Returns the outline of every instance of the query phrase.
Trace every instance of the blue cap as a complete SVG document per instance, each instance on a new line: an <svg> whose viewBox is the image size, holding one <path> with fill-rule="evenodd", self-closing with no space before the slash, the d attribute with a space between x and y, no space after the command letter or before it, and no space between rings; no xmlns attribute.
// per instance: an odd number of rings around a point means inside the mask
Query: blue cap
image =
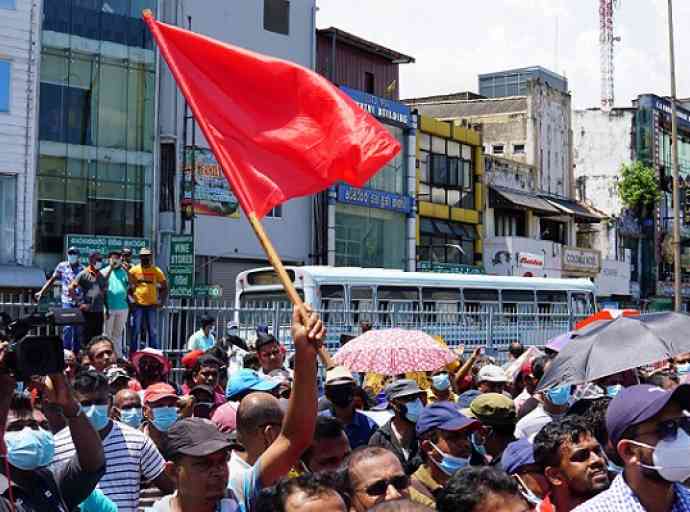
<svg viewBox="0 0 690 512"><path fill-rule="evenodd" d="M455 431L464 429L469 427L476 428L480 427L481 423L475 419L469 418L461 414L456 404L446 401L442 401L431 404L423 409L416 424L416 432L418 436L435 429L440 429L450 431Z"/></svg>
<svg viewBox="0 0 690 512"><path fill-rule="evenodd" d="M648 420L660 412L671 399L678 401L684 410L690 410L690 385L686 384L676 387L672 392L652 385L643 384L628 387L621 390L609 404L606 415L606 425L609 436L614 446L618 444L624 433L631 426L636 425Z"/></svg>
<svg viewBox="0 0 690 512"><path fill-rule="evenodd" d="M473 400L479 396L481 392L475 389L471 389L464 392L458 397L457 404L460 409L469 408Z"/></svg>
<svg viewBox="0 0 690 512"><path fill-rule="evenodd" d="M256 371L249 369L241 369L231 375L226 390L226 398L231 399L247 391L269 391L274 389L280 384L272 380L262 378Z"/></svg>
<svg viewBox="0 0 690 512"><path fill-rule="evenodd" d="M517 473L520 468L526 465L535 464L533 445L526 437L517 441L509 443L506 447L501 458L501 465L504 471L511 475Z"/></svg>

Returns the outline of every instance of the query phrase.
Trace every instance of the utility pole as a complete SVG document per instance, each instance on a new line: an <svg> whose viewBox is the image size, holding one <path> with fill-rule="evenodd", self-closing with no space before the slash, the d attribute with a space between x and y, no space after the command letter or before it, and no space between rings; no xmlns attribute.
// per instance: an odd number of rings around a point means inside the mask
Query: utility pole
<svg viewBox="0 0 690 512"><path fill-rule="evenodd" d="M677 132L676 105L676 88L674 43L673 24L673 0L668 0L668 13L669 35L671 91L672 145L673 187L673 243L674 265L674 306L676 312L680 312L682 303L681 284L681 277L680 208L679 172L678 159Z"/></svg>

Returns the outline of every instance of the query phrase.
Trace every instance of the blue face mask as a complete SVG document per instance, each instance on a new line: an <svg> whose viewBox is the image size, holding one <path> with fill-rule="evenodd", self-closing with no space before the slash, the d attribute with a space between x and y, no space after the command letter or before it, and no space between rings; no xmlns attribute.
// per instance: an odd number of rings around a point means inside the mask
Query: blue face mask
<svg viewBox="0 0 690 512"><path fill-rule="evenodd" d="M622 390L623 386L619 384L615 385L607 386L606 391L607 396L613 398Z"/></svg>
<svg viewBox="0 0 690 512"><path fill-rule="evenodd" d="M486 449L482 440L481 443L475 433L472 433L471 438L471 442L474 449L479 454L484 457L487 455Z"/></svg>
<svg viewBox="0 0 690 512"><path fill-rule="evenodd" d="M518 474L512 475L518 480L520 492L525 499L532 505L536 508L541 504L543 500L536 495L524 482Z"/></svg>
<svg viewBox="0 0 690 512"><path fill-rule="evenodd" d="M448 374L442 373L444 374L439 374L432 377L432 387L436 390L440 391L444 391L448 390L450 386L450 382Z"/></svg>
<svg viewBox="0 0 690 512"><path fill-rule="evenodd" d="M95 404L88 407L81 406L83 412L86 416L89 421L96 430L99 431L103 430L108 424L109 420L108 413L108 405L99 405Z"/></svg>
<svg viewBox="0 0 690 512"><path fill-rule="evenodd" d="M619 466L612 461L610 460L609 459L607 468L609 472L613 472L617 474L623 473L624 469L623 467Z"/></svg>
<svg viewBox="0 0 690 512"><path fill-rule="evenodd" d="M78 259L78 255L69 254L67 258L69 264L73 265L77 263Z"/></svg>
<svg viewBox="0 0 690 512"><path fill-rule="evenodd" d="M461 469L469 465L469 459L453 456L442 451L432 442L431 445L442 457L441 462L434 461L436 464L446 475L451 476Z"/></svg>
<svg viewBox="0 0 690 512"><path fill-rule="evenodd" d="M172 425L177 421L178 411L177 407L156 407L152 409L153 417L153 424L158 431L167 432Z"/></svg>
<svg viewBox="0 0 690 512"><path fill-rule="evenodd" d="M690 362L686 363L676 365L676 369L677 375L681 376L690 373Z"/></svg>
<svg viewBox="0 0 690 512"><path fill-rule="evenodd" d="M142 409L137 407L129 408L130 409L121 410L120 415L120 421L125 424L135 429L139 428L143 418L142 413Z"/></svg>
<svg viewBox="0 0 690 512"><path fill-rule="evenodd" d="M33 429L26 427L19 431L10 431L5 433L4 437L7 449L9 463L15 467L24 470L31 471L37 468L49 465L52 461L54 453L54 440L51 432L41 429Z"/></svg>
<svg viewBox="0 0 690 512"><path fill-rule="evenodd" d="M413 423L417 422L423 408L423 404L419 398L411 402L405 404L406 410L405 418L409 421Z"/></svg>
<svg viewBox="0 0 690 512"><path fill-rule="evenodd" d="M547 396L550 402L554 405L558 406L562 406L567 405L570 399L571 393L571 385L564 385L558 387L552 388L547 391Z"/></svg>

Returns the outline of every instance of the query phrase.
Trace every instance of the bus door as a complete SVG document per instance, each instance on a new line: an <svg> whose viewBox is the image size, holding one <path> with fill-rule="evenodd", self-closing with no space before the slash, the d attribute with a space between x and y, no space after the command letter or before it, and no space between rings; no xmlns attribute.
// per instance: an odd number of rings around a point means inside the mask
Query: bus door
<svg viewBox="0 0 690 512"><path fill-rule="evenodd" d="M592 299L592 294L588 292L570 292L570 312L576 321L583 319L594 313L594 305Z"/></svg>
<svg viewBox="0 0 690 512"><path fill-rule="evenodd" d="M373 325L375 324L374 299L374 289L370 286L350 286L350 308L351 316L350 321L353 329L357 330L359 326L362 322L367 322Z"/></svg>
<svg viewBox="0 0 690 512"><path fill-rule="evenodd" d="M463 321L468 337L465 343L470 346L485 345L489 335L490 319L495 322L500 305L499 300L499 292L495 289L467 288L462 290L463 298L463 306L464 312Z"/></svg>
<svg viewBox="0 0 690 512"><path fill-rule="evenodd" d="M329 335L333 334L350 333L345 330L349 328L349 324L346 313L346 304L345 287L342 285L321 285L319 288L321 315L323 321L328 327Z"/></svg>
<svg viewBox="0 0 690 512"><path fill-rule="evenodd" d="M430 288L426 287L422 289L422 312L420 318L422 326L422 330L429 330L429 332L441 336L448 345L456 345L462 338L461 326L462 298L460 289L456 288Z"/></svg>
<svg viewBox="0 0 690 512"><path fill-rule="evenodd" d="M378 286L376 294L376 305L379 317L377 322L380 327L397 328L414 328L418 326L418 314L420 306L420 297L419 288L415 287L395 286Z"/></svg>
<svg viewBox="0 0 690 512"><path fill-rule="evenodd" d="M566 291L556 290L552 291L548 290L537 290L537 320L539 327L539 331L543 339L535 341L539 344L545 343L550 339L571 329L568 307L568 295Z"/></svg>

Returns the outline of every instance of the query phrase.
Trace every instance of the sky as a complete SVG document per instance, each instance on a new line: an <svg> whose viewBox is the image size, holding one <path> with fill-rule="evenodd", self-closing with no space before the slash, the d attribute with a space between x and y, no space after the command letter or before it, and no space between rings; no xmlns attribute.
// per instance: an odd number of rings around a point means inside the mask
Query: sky
<svg viewBox="0 0 690 512"><path fill-rule="evenodd" d="M566 76L573 96L573 108L580 109L600 106L599 0L318 0L317 28L333 26L416 58L415 64L400 65L400 98L478 90L477 74L535 65L539 65ZM630 106L631 100L644 93L670 95L667 0L620 0L614 22L614 34L621 38L615 53L615 106ZM677 96L690 97L690 0L674 0Z"/></svg>

